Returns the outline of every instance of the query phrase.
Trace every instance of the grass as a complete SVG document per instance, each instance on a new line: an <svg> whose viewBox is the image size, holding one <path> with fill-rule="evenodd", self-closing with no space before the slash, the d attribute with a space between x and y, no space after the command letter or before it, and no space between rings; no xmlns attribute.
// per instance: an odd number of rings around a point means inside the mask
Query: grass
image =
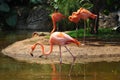
<svg viewBox="0 0 120 80"><path fill-rule="evenodd" d="M90 29L87 29L86 32L85 37L88 38L92 38L102 40L109 40L114 41L112 40L120 41L120 33L117 32L112 30L111 28L99 28L98 32L100 33L96 34L90 34ZM64 32L66 33L72 37L76 38L83 39L84 35L84 29L79 29L76 33L76 30ZM44 37L47 39L49 39L50 35L48 35Z"/></svg>
<svg viewBox="0 0 120 80"><path fill-rule="evenodd" d="M111 28L101 28L97 31L100 33L96 34L90 34L90 30L88 29L86 32L85 37L89 37L87 38L91 37L95 37L95 38L103 40L104 39L108 40L111 39L120 40L120 33L117 32L112 30ZM67 32L67 34L68 34L73 37L76 38L77 38L78 35L78 38L83 38L84 36L84 29L79 29L76 33L76 30Z"/></svg>

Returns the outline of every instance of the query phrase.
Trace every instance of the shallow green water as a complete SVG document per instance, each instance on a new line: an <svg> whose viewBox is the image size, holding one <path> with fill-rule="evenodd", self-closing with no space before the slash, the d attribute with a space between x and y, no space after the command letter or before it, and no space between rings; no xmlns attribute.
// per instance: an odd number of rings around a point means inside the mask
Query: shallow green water
<svg viewBox="0 0 120 80"><path fill-rule="evenodd" d="M120 62L104 62L90 63L78 64L74 64L73 67L71 64L61 64L63 65L57 64L50 64L42 65L44 64L31 63L33 64L17 61L0 53L0 80L120 80ZM14 43L13 42L27 38L29 38L31 36L31 32L25 31L17 31L14 35L13 32L0 32L0 50L4 48L10 44ZM70 71L70 69L71 71L71 75L69 75ZM72 67L72 71L71 69L71 65Z"/></svg>

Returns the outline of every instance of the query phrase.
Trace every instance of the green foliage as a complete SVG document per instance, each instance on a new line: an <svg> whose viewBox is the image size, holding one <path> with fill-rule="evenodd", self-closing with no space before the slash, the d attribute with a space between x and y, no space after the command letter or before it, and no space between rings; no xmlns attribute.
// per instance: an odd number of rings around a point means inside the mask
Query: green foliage
<svg viewBox="0 0 120 80"><path fill-rule="evenodd" d="M114 11L118 11L119 8L120 10L120 4L119 6L120 2L119 0L106 0L106 6L104 10L103 9L103 13L107 15L111 12Z"/></svg>
<svg viewBox="0 0 120 80"><path fill-rule="evenodd" d="M47 0L30 0L30 3L36 4L40 4L38 3L42 4L47 2Z"/></svg>
<svg viewBox="0 0 120 80"><path fill-rule="evenodd" d="M71 31L66 34L69 34L71 36L76 38L79 37L79 38L84 37L84 29L79 29L76 33L76 30ZM86 33L86 37L91 37L95 35L91 34L87 31Z"/></svg>
<svg viewBox="0 0 120 80"><path fill-rule="evenodd" d="M120 33L118 33L115 31L114 31L110 28L100 28L99 30L99 34L97 36L98 38L103 39L120 39Z"/></svg>
<svg viewBox="0 0 120 80"><path fill-rule="evenodd" d="M93 6L89 0L52 0L51 3L51 5L55 8L53 9L57 9L65 15L67 16L71 15L72 12L76 11L81 7L83 7L89 9L92 7L93 7Z"/></svg>
<svg viewBox="0 0 120 80"><path fill-rule="evenodd" d="M3 0L1 0L0 3L0 9L1 17L0 18L3 19L5 19L1 21L0 24L2 24L6 25L7 22L7 25L12 27L16 25L17 21L17 14L14 9L10 9L10 6Z"/></svg>
<svg viewBox="0 0 120 80"><path fill-rule="evenodd" d="M6 23L10 26L15 26L17 22L17 15L16 14L11 16L10 15L7 19L6 17Z"/></svg>
<svg viewBox="0 0 120 80"><path fill-rule="evenodd" d="M51 0L50 3L50 4L53 8L53 10L51 10L51 13L54 12L55 9L59 9L57 10L62 13L62 14L66 16L66 19L63 20L61 24L62 26L63 28L64 26L64 30L68 30L75 29L75 24L69 21L67 17L68 17L73 13L71 12L75 12L81 7L85 8L90 10L93 6L93 4L88 0ZM79 23L78 25L80 26Z"/></svg>
<svg viewBox="0 0 120 80"><path fill-rule="evenodd" d="M104 40L102 39L106 40L119 39L120 39L120 33L118 33L115 31L114 31L110 28L100 28L99 30L99 34L90 34L89 31L86 31L86 37L96 37L98 39ZM79 38L83 38L84 36L84 29L79 29L78 32L78 36ZM75 30L73 31L67 32L67 34L69 34L71 36L76 38L77 36L76 37L77 34Z"/></svg>
<svg viewBox="0 0 120 80"><path fill-rule="evenodd" d="M106 9L102 12L106 15L109 15L110 11L107 9Z"/></svg>
<svg viewBox="0 0 120 80"><path fill-rule="evenodd" d="M10 10L9 6L7 6L9 5L3 2L1 2L0 9L0 11L5 12L9 12Z"/></svg>
<svg viewBox="0 0 120 80"><path fill-rule="evenodd" d="M30 0L30 2L35 4L40 3L43 1L41 0Z"/></svg>
<svg viewBox="0 0 120 80"><path fill-rule="evenodd" d="M107 4L110 5L112 4L114 0L106 0Z"/></svg>

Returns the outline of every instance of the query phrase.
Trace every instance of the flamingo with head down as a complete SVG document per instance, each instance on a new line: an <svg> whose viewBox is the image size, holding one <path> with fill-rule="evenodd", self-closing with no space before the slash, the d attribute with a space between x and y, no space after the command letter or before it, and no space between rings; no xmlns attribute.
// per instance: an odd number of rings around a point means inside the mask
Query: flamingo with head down
<svg viewBox="0 0 120 80"><path fill-rule="evenodd" d="M51 34L50 37L49 41L50 45L50 50L47 52L44 51L44 46L40 43L35 43L31 48L31 53L30 51L31 56L33 56L33 52L38 44L39 45L40 45L42 50L42 54L46 56L47 57L53 50L53 45L58 45L59 46L60 56L60 63L62 63L62 59L61 46L64 46L69 53L70 53L73 58L73 62L74 62L76 58L70 51L67 47L66 45L72 43L76 44L78 47L80 44L81 43L77 40L62 32L55 32Z"/></svg>
<svg viewBox="0 0 120 80"><path fill-rule="evenodd" d="M69 53L70 53L73 58L73 62L74 62L76 58L70 51L67 47L66 45L72 43L76 44L78 47L80 44L81 43L77 40L62 32L54 32L56 28L56 22L60 21L62 19L66 17L64 16L60 13L58 12L54 12L51 17L53 22L53 31L52 29L49 41L50 45L50 50L47 52L44 51L44 45L40 43L35 43L31 48L31 53L30 51L31 56L33 56L33 52L35 49L37 45L41 46L42 52L42 54L46 56L46 57L50 54L52 53L53 49L53 45L58 45L59 46L60 56L60 63L62 63L62 59L61 46L64 46Z"/></svg>

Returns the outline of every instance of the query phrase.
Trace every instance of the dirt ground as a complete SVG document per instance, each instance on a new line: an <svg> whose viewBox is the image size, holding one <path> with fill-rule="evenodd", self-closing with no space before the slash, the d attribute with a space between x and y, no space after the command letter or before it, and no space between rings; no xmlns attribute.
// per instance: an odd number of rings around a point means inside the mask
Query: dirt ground
<svg viewBox="0 0 120 80"><path fill-rule="evenodd" d="M76 58L75 63L94 62L105 61L109 62L112 61L120 61L120 43L119 41L115 42L117 41L100 41L96 40L98 41L92 40L86 40L86 41L85 45L81 45L80 47L75 46L77 45L71 44L67 45L67 46ZM33 53L34 56L33 57L30 55L31 47L34 43L39 42L43 44L44 44L45 49L46 53L49 49L49 45L48 41L50 41L44 36L39 36L41 37L36 37L30 38L20 41L14 43L6 48L2 50L2 53L15 59L21 61L23 61L31 63L39 63L44 64L55 63L59 63L59 47L56 45L54 45L53 51L47 58L47 60L45 56L39 57L42 53L40 47L38 46ZM68 64L73 62L73 58L71 56L63 46L62 48L62 63L64 63Z"/></svg>

